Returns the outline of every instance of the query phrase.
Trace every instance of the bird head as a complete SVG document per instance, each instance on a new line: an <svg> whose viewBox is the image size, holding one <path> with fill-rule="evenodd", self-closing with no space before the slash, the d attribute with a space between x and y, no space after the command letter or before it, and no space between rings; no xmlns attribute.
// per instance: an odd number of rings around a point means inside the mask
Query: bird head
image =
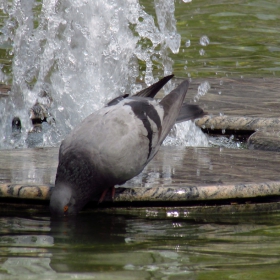
<svg viewBox="0 0 280 280"><path fill-rule="evenodd" d="M61 183L57 183L53 189L50 200L50 210L52 215L55 216L61 216L76 215L80 209L78 209L75 197L75 193L71 187L66 184Z"/></svg>

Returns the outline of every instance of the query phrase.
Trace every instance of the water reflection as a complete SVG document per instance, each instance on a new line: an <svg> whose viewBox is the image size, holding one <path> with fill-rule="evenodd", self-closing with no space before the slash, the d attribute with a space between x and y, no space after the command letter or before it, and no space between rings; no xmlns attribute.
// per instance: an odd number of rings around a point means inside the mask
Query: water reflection
<svg viewBox="0 0 280 280"><path fill-rule="evenodd" d="M39 274L41 279L91 279L95 276L99 279L234 279L239 276L243 279L254 276L254 279L279 279L280 273L279 265L280 239L279 215L256 217L203 217L199 219L176 219L173 215L172 219L144 218L120 215L114 215L102 213L84 213L73 219L57 220L52 220L48 217L40 217L32 215L26 215L21 217L13 215L0 218L0 278L11 279L19 276L23 279L37 279ZM268 278L263 276L269 274L274 277Z"/></svg>
<svg viewBox="0 0 280 280"><path fill-rule="evenodd" d="M280 154L263 151L258 151L209 148L177 147L164 147L163 145L155 157L143 171L140 175L134 178L125 185L128 187L163 187L167 188L174 187L178 187L178 191L181 191L180 187L190 186L227 185L250 183L260 183L278 180ZM0 163L1 169L0 180L0 184L10 183L22 185L30 184L43 185L53 184L56 172L58 148L46 148L44 149L37 149L9 150L1 151ZM29 196L34 197L31 191ZM6 194L10 196L11 192Z"/></svg>

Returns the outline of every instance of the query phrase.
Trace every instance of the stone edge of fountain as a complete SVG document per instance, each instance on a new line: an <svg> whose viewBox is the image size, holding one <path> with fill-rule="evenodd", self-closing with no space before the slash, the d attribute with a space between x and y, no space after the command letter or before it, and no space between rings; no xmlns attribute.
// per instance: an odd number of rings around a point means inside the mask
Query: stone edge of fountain
<svg viewBox="0 0 280 280"><path fill-rule="evenodd" d="M127 188L117 187L114 201L115 203L122 202L129 202L144 201L148 202L157 201L170 201L174 202L179 201L205 201L229 199L236 199L257 197L280 196L280 181L268 181L270 182L254 183L245 183L221 185L180 186L175 186L163 187L159 186L151 187L132 187L134 188L125 187ZM0 198L15 198L41 200L49 200L52 188L55 187L51 184L42 185L2 183L0 186ZM105 197L105 201L110 201L110 197Z"/></svg>
<svg viewBox="0 0 280 280"><path fill-rule="evenodd" d="M169 206L168 205L185 212L196 214L224 214L229 212L234 213L264 213L280 210L280 202L278 202L280 195L280 181L269 181L271 182L224 185L187 186L154 187L150 188L136 187L138 188L116 188L114 203L109 196L105 197L104 204L119 208L129 204L132 213L133 209L146 204L150 206L155 204L154 210L163 208L156 206L159 204ZM53 185L35 185L9 184L0 184L0 197L2 202L5 202L5 199L18 199L21 201L32 200L32 207L35 207L43 202L48 202L50 197L51 191ZM262 202L253 202L256 198ZM96 206L97 200L92 202ZM211 205L214 201L215 205Z"/></svg>
<svg viewBox="0 0 280 280"><path fill-rule="evenodd" d="M220 131L220 135L226 134L228 130L229 132L234 134L239 133L248 134L247 145L248 148L254 150L280 151L280 118L268 118L258 117L236 116L211 116L207 115L202 118L195 121L196 125L200 127L204 131L211 134L212 131Z"/></svg>

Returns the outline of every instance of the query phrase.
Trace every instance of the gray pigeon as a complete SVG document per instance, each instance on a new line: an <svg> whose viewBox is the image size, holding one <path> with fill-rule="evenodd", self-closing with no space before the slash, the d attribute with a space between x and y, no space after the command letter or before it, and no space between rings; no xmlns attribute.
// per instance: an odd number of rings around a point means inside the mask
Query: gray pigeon
<svg viewBox="0 0 280 280"><path fill-rule="evenodd" d="M175 123L200 117L206 113L198 106L183 103L188 88L189 82L185 80L159 102L153 98L156 94L174 75L170 75L149 87L132 96L124 95L116 98L111 101L103 108L91 114L80 123L61 144L59 154L59 162L57 170L55 185L51 195L50 206L51 213L55 216L75 215L92 199L99 199L108 190L127 181L140 173L158 151L162 143Z"/></svg>

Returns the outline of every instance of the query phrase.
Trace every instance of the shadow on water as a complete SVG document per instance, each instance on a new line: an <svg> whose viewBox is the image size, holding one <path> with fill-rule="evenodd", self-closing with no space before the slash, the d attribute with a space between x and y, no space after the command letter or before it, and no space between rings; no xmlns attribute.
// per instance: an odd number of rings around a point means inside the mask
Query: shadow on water
<svg viewBox="0 0 280 280"><path fill-rule="evenodd" d="M20 216L13 213L0 218L1 233L0 238L1 254L0 259L0 279L16 279L20 275L22 279L40 279L111 279L250 279L279 279L280 274L279 263L280 237L279 215L259 216L202 217L198 218L176 219L165 219L141 218L137 216L117 215L112 215L104 213L88 212L79 215L75 218L60 220L52 220L46 215L24 214Z"/></svg>

